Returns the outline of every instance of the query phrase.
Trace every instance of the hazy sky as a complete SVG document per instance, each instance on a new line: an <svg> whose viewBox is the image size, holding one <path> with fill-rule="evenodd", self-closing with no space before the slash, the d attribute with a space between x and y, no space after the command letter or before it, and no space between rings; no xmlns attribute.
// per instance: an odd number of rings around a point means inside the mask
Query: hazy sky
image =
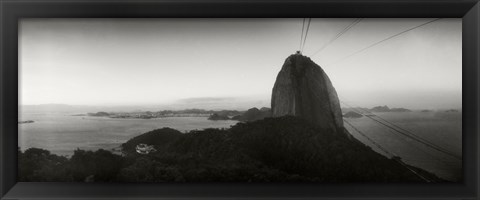
<svg viewBox="0 0 480 200"><path fill-rule="evenodd" d="M56 103L82 105L154 105L185 102L189 99L210 100L242 104L246 107L269 106L271 91L277 75L285 59L298 49L302 27L302 19L22 19L20 26L20 104L43 104ZM461 19L443 19L405 33L346 59L343 58L378 41L431 20L427 19L367 19L363 20L318 54L311 58L328 74L342 101L358 106L370 107L380 105L395 107L438 109L447 108L461 108L462 68ZM356 19L312 19L304 53L309 56Z"/></svg>

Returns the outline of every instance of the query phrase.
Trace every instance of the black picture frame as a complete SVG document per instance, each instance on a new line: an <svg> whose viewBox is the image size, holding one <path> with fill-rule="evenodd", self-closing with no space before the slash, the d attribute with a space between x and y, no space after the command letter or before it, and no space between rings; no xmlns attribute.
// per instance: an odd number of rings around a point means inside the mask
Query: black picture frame
<svg viewBox="0 0 480 200"><path fill-rule="evenodd" d="M476 0L314 0L241 0L237 1L231 0L144 0L140 1L100 0L96 1L86 0L0 0L1 27L0 111L0 199L157 199L245 199L352 199L473 199L479 199L479 139L478 134L479 112L478 105L479 97L480 3ZM22 18L156 18L158 17L192 18L241 17L255 18L278 17L284 18L323 17L345 18L350 17L415 18L463 18L462 48L463 54L463 153L464 179L463 183L428 184L331 184L230 183L186 183L157 184L135 183L51 183L17 182L18 80L18 20Z"/></svg>

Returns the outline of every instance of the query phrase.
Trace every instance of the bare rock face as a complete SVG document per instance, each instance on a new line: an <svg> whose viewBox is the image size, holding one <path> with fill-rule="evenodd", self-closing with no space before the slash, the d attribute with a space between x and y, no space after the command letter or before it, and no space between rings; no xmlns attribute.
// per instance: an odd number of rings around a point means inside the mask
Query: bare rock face
<svg viewBox="0 0 480 200"><path fill-rule="evenodd" d="M277 76L276 81L273 88L271 102L272 116L276 117L288 115L299 116L323 128L335 130L340 133L344 133L342 114L338 97L336 92L330 80L326 74L321 68L309 58L300 54L293 54L287 58L281 70Z"/></svg>

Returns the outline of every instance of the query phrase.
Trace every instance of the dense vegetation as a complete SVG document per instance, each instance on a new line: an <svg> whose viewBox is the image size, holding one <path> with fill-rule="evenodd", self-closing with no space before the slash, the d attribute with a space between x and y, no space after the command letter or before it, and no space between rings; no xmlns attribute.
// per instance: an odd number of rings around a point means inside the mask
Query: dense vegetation
<svg viewBox="0 0 480 200"><path fill-rule="evenodd" d="M242 115L238 115L231 118L234 120L242 121L244 122L260 120L272 116L271 113L271 109L269 108L263 107L260 109L259 109L255 107L248 110L244 113Z"/></svg>
<svg viewBox="0 0 480 200"><path fill-rule="evenodd" d="M263 119L272 116L270 108L263 107L260 109L254 107L242 113L238 113L234 116L230 118L229 116L236 113L230 112L226 112L218 111L210 116L208 119L211 120L236 120L244 122L254 121Z"/></svg>
<svg viewBox="0 0 480 200"><path fill-rule="evenodd" d="M391 159L387 159L356 140L330 130L324 130L296 117L287 116L278 118L268 118L257 121L238 124L229 129L209 129L193 131L183 134L173 129L165 128L152 131L133 138L122 145L123 155L116 155L104 150L92 151L76 150L71 158L52 155L47 151L39 149L29 149L24 152L19 152L20 181L98 181L153 182L177 181L181 182L208 181L230 182L235 181L260 182L307 181L322 182L422 182L422 180L404 167ZM135 150L136 144L154 145L157 151L146 155L137 154ZM414 169L425 176L441 181L434 175L420 169Z"/></svg>
<svg viewBox="0 0 480 200"><path fill-rule="evenodd" d="M224 115L220 115L216 113L215 113L211 115L210 115L208 119L209 120L229 120L230 118L228 116Z"/></svg>
<svg viewBox="0 0 480 200"><path fill-rule="evenodd" d="M115 181L122 166L126 164L126 159L123 157L102 149L94 152L81 150L75 150L74 155L70 158L55 155L43 149L31 148L23 152L19 152L19 177L20 181L87 181Z"/></svg>

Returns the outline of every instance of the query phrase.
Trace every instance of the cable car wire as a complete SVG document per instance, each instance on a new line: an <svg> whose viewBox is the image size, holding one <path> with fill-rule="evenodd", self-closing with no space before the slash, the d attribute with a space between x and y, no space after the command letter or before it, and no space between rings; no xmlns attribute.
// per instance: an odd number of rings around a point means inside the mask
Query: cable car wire
<svg viewBox="0 0 480 200"><path fill-rule="evenodd" d="M356 25L362 20L362 18L358 18L356 19L343 29L329 41L323 45L320 49L314 52L310 57L312 57L316 55L318 53L322 51L328 46L332 43L339 38L349 30Z"/></svg>
<svg viewBox="0 0 480 200"><path fill-rule="evenodd" d="M305 19L304 17L303 20L302 29L301 36L299 45L299 49L301 52L302 46L304 32L305 20Z"/></svg>
<svg viewBox="0 0 480 200"><path fill-rule="evenodd" d="M364 116L400 134L424 145L431 148L448 155L460 160L462 160L462 158L454 153L429 141L425 139L420 137L417 135L410 132L407 133L394 127L394 126L386 124L386 123L372 117L372 116L380 118L378 115L373 114L369 111L365 111L364 109L360 109L360 110L364 111L360 113L364 113L365 112L370 114ZM349 105L344 102L340 102L343 104L357 111L358 113L358 109L353 107ZM381 118L385 121L388 121L385 119ZM392 122L388 122L388 123L393 124Z"/></svg>
<svg viewBox="0 0 480 200"><path fill-rule="evenodd" d="M328 64L329 65L334 65L353 56L362 52L368 49L378 45L384 42L394 38L412 30L416 29L421 27L439 20L443 18L437 18L435 19L434 19L416 26L403 31L388 37L372 44L355 52L336 61L332 63Z"/></svg>
<svg viewBox="0 0 480 200"><path fill-rule="evenodd" d="M377 143L361 131L352 124L346 120L344 119L343 121L350 126L361 135L371 142L373 144L383 151L388 155L390 155L392 159L407 169L415 175L427 182L434 182L434 181L428 178L423 176L417 172L408 165L403 162L400 157L393 153L388 151L379 144Z"/></svg>
<svg viewBox="0 0 480 200"><path fill-rule="evenodd" d="M309 29L311 21L311 17L310 19L309 17L306 30L305 37L302 39L304 39L303 44L301 48L302 53L304 48L305 48L305 44L307 39Z"/></svg>

